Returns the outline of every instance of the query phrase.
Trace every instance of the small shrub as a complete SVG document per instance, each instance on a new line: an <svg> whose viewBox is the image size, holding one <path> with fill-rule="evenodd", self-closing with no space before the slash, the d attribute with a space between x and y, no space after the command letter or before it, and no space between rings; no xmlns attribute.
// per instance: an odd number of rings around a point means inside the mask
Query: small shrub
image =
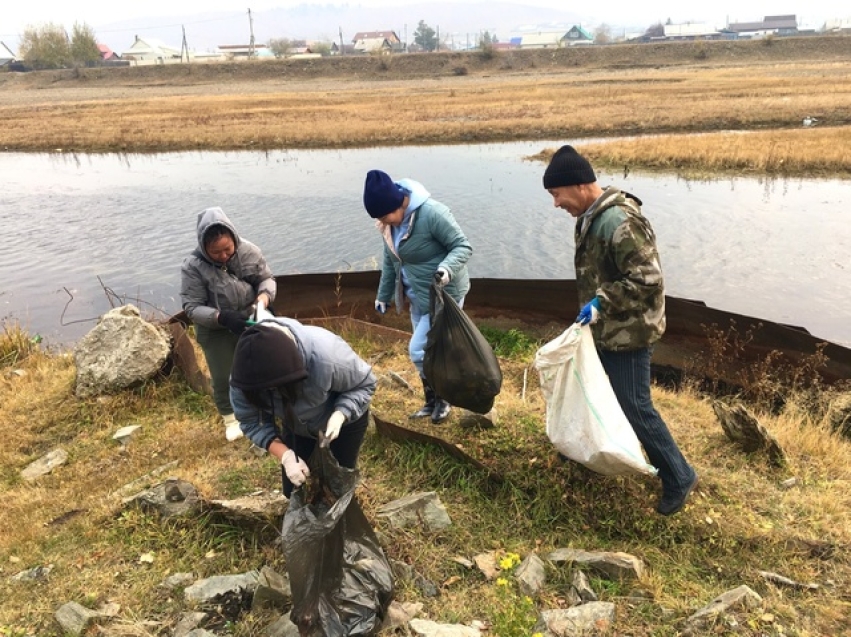
<svg viewBox="0 0 851 637"><path fill-rule="evenodd" d="M31 337L16 324L11 326L4 326L2 335L0 335L0 368L16 365L39 350L39 344L42 340L40 336Z"/></svg>

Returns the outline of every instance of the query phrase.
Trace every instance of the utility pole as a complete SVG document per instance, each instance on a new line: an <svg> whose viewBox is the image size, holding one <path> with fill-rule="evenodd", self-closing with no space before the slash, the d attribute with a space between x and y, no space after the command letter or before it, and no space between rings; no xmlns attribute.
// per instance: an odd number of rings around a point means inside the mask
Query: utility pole
<svg viewBox="0 0 851 637"><path fill-rule="evenodd" d="M251 59L255 56L255 39L253 29L253 18L251 13L251 9L249 7L248 12L250 31L250 36L248 52L248 58Z"/></svg>
<svg viewBox="0 0 851 637"><path fill-rule="evenodd" d="M342 26L338 27L339 31L340 47L340 55L344 55L344 47L342 29L341 27Z"/></svg>
<svg viewBox="0 0 851 637"><path fill-rule="evenodd" d="M186 55L186 62L189 63L190 61L188 46L186 39L185 28L182 24L182 31L183 37L182 35L181 56L181 62L183 62L184 51Z"/></svg>
<svg viewBox="0 0 851 637"><path fill-rule="evenodd" d="M405 23L404 26L404 50L406 54L408 51L408 38L407 27L407 23Z"/></svg>
<svg viewBox="0 0 851 637"><path fill-rule="evenodd" d="M437 38L435 51L439 52L440 48L440 28L438 24L436 34Z"/></svg>

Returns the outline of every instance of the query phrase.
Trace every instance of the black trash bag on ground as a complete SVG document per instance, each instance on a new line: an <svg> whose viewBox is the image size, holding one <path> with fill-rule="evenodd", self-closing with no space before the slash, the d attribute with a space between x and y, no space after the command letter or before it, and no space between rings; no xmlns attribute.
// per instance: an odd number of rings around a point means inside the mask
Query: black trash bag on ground
<svg viewBox="0 0 851 637"><path fill-rule="evenodd" d="M481 414L489 412L501 388L502 375L499 363L490 345L472 321L436 280L431 284L430 297L430 328L425 349L424 370L427 380L437 395L453 405Z"/></svg>
<svg viewBox="0 0 851 637"><path fill-rule="evenodd" d="M308 463L311 473L307 483L293 492L283 522L283 546L292 593L293 605L290 617L299 630L301 637L373 636L380 630L393 596L393 580L392 569L354 493L358 480L358 471L340 466L327 447L317 445Z"/></svg>

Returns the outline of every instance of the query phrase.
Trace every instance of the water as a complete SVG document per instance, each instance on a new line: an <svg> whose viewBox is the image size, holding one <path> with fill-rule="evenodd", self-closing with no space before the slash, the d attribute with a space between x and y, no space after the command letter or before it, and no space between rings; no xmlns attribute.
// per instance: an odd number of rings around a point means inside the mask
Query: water
<svg viewBox="0 0 851 637"><path fill-rule="evenodd" d="M345 150L206 153L139 155L0 154L0 223L7 237L0 273L0 321L15 321L55 345L71 344L94 326L96 317L111 307L110 298L137 303L145 313L171 314L179 310L180 263L195 246L195 213L208 206L222 206L243 236L261 246L275 274L375 269L382 244L361 202L363 179L370 168L383 168L395 178L408 176L423 182L435 198L450 206L475 248L470 267L472 276L519 278L573 278L572 218L555 208L541 184L544 165L523 158L563 142L544 142ZM818 337L851 346L849 273L851 265L851 182L835 180L765 180L742 178L700 182L631 172L627 175L599 172L600 185L614 184L639 196L657 234L668 294L702 300L712 307L805 327Z"/></svg>

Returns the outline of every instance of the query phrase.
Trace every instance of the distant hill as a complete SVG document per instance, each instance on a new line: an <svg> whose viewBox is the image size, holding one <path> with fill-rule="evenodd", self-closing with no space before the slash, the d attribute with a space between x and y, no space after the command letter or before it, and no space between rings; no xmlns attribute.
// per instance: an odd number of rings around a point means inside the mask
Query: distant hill
<svg viewBox="0 0 851 637"><path fill-rule="evenodd" d="M572 11L525 6L508 2L469 4L448 2L444 3L425 3L395 7L332 6L300 5L294 7L252 12L255 43L264 43L273 38L320 40L339 42L341 29L343 41L348 44L357 31L394 30L403 41L412 42L420 19L439 33L442 41L454 41L456 46L475 45L479 34L486 30L503 42L523 30L568 29L577 23L589 29L597 26L587 23L588 18ZM188 46L197 51L208 50L222 44L248 44L251 32L247 10L242 12L209 12L184 16L152 17L100 25L90 18L82 18L93 26L100 40L118 52L130 48L135 35L160 40L179 49L184 27Z"/></svg>

